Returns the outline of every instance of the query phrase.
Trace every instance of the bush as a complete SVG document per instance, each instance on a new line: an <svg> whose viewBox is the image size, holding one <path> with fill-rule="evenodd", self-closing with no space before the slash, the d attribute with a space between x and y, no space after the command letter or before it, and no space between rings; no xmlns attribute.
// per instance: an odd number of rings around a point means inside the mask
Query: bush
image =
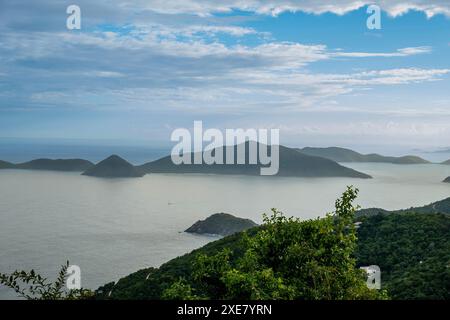
<svg viewBox="0 0 450 320"><path fill-rule="evenodd" d="M353 255L356 247L356 232L353 221L356 209L352 204L359 192L350 186L335 203L335 213L315 220L301 221L297 218L288 218L274 208L270 216L264 215L264 224L253 237L244 236L246 250L242 257L235 262L230 259L232 252L227 248L213 255L199 255L194 263L191 283L197 284L195 290L186 281L182 287L178 281L164 291L164 295L176 290L179 298L192 296L193 291L199 297L206 299L326 299L372 299L385 298L384 294L367 288L363 271L356 268L356 261ZM184 294L180 291L185 290Z"/></svg>

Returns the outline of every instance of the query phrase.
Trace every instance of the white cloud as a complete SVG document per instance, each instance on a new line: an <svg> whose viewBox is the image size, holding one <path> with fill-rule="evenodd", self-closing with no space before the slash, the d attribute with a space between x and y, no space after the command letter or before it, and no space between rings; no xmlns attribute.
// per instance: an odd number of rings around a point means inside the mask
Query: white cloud
<svg viewBox="0 0 450 320"><path fill-rule="evenodd" d="M192 36L198 33L205 33L215 35L221 33L229 34L230 35L239 37L252 34L257 34L258 32L251 28L247 28L235 26L222 26L200 25L195 25L184 28L180 31L179 29L173 29L173 33L180 33L187 36Z"/></svg>
<svg viewBox="0 0 450 320"><path fill-rule="evenodd" d="M227 106L231 113L238 108L248 111L252 109L260 110L266 106L269 113L272 107L295 109L332 100L339 96L383 85L400 85L441 80L450 70L443 69L400 68L337 73L309 72L308 66L319 61L338 60L342 57L350 59L385 59L430 53L431 47L415 47L401 48L392 52L349 52L333 50L324 45L309 45L287 42L271 42L253 46L237 45L227 45L216 41L208 43L194 36L187 40L179 40L175 35L179 32L173 28L159 28L157 33L140 30L138 35L110 31L89 33L47 33L25 34L19 42L13 34L3 34L4 50L14 53L8 56L10 65L18 65L13 71L22 86L24 81L22 72L26 72L28 80L33 83L24 91L32 90L32 101L45 102L46 97L51 104L70 104L64 95L54 95L52 87L57 87L69 93L76 91L78 96L85 97L85 103L77 98L76 105L99 107L99 104L133 105L137 108L149 108L149 101L154 108L225 110ZM196 26L182 31L187 36L203 28ZM215 32L221 30L207 27L207 31ZM48 88L42 88L44 78ZM50 92L50 94L39 94L39 92Z"/></svg>
<svg viewBox="0 0 450 320"><path fill-rule="evenodd" d="M414 67L407 64L414 60L401 58L429 53L426 66L433 65L431 46L401 47L395 50L359 51L338 50L323 44L309 44L275 41L269 34L246 27L237 26L232 18L219 21L214 17L204 17L213 12L228 12L232 9L250 10L262 14L278 14L284 11L303 11L316 14L327 12L344 14L365 5L365 1L340 1L338 5L325 1L272 1L246 0L221 2L215 1L119 1L113 5L105 1L86 2L80 0L80 5L90 7L89 14L83 16L86 29L81 32L67 32L49 23L48 29L34 29L38 24L25 13L12 23L9 19L14 14L5 14L0 23L0 86L2 101L13 101L17 106L73 108L150 111L152 115L211 114L236 118L284 116L284 121L294 118L296 123L307 110L338 112L355 115L360 112L369 117L375 115L413 116L419 114L419 101L413 107L390 102L382 109L367 110L364 99L370 100L369 90L387 86L404 86L446 79L450 70L444 67ZM434 128L429 124L411 126L407 123L393 122L338 121L331 123L320 122L327 112L322 112L317 122L305 120L296 127L301 128L299 134L350 134L396 136L404 132L408 135L428 135L449 137L448 125L442 124ZM395 17L413 9L421 10L429 16L439 13L447 13L447 1L380 1L384 8ZM448 102L439 104L440 109L422 109L431 116L448 118ZM111 29L98 27L107 19L116 23ZM351 106L339 104L347 96L349 100L360 95ZM326 70L322 67L314 68L318 62L327 62L334 70ZM44 19L61 21L59 14ZM233 42L220 40L225 33ZM370 64L378 61L387 62L385 67L381 64ZM366 69L360 70L362 62L367 62ZM247 44L247 37L258 40ZM360 63L353 69L352 62ZM26 21L34 21L31 27Z"/></svg>
<svg viewBox="0 0 450 320"><path fill-rule="evenodd" d="M301 11L316 14L331 13L342 15L360 8L364 6L376 3L384 10L394 17L402 15L412 10L424 12L429 18L439 14L450 16L450 3L446 0L380 0L376 1L360 0L343 0L332 2L328 0L232 0L225 1L217 0L176 0L172 1L150 0L142 1L123 1L123 6L130 8L136 8L136 7L167 14L181 14L186 13L204 16L212 13L229 12L234 9L255 12L259 14L276 15L288 11Z"/></svg>
<svg viewBox="0 0 450 320"><path fill-rule="evenodd" d="M395 69L383 70L364 72L357 75L358 77L363 78L368 78L372 80L363 80L363 82L378 84L398 84L413 83L428 81L432 81L439 80L441 76L445 75L450 73L450 69L429 69L407 68L403 68L399 69Z"/></svg>
<svg viewBox="0 0 450 320"><path fill-rule="evenodd" d="M421 47L411 47L398 49L396 52L379 52L381 53L373 52L336 52L333 56L342 57L359 57L363 58L372 57L403 57L415 55L431 53L432 52L432 48L428 46L423 46Z"/></svg>
<svg viewBox="0 0 450 320"><path fill-rule="evenodd" d="M432 137L437 137L450 134L450 124L446 123L425 123L418 121L413 122L397 121L384 121L379 120L375 121L352 121L345 123L340 123L332 124L328 123L324 124L317 123L317 124L294 126L287 125L281 125L280 129L288 135L297 136L307 135L342 136L364 136L381 137L410 138L417 137L421 138Z"/></svg>
<svg viewBox="0 0 450 320"><path fill-rule="evenodd" d="M122 77L125 75L119 72L110 71L106 71L96 70L98 71L94 71L84 72L83 75L91 77L108 78L115 78Z"/></svg>

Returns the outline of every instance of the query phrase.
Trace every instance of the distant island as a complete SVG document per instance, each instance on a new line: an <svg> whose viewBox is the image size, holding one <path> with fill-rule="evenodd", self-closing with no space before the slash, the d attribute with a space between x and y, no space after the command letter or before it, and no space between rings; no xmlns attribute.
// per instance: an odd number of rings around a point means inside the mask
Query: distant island
<svg viewBox="0 0 450 320"><path fill-rule="evenodd" d="M80 159L58 159L54 160L50 159L37 159L31 161L15 165L15 168L19 169L42 170L65 171L84 171L94 166L92 162L86 160Z"/></svg>
<svg viewBox="0 0 450 320"><path fill-rule="evenodd" d="M368 175L343 166L332 160L320 157L307 155L297 151L298 150L286 147L279 145L279 167L278 176L295 177L343 177L362 178L367 179L372 177ZM247 175L260 175L261 164L249 164L248 148L246 147L246 164L229 164L225 165L215 164L210 165L206 164L185 164L175 165L172 161L171 156L167 156L152 162L147 163L141 166L142 171L148 173L193 173L216 174ZM234 148L235 158L238 146L232 146L222 147L223 156L225 160L227 152L231 152L230 148ZM194 158L194 154L192 152L189 157ZM258 144L258 147L266 146Z"/></svg>
<svg viewBox="0 0 450 320"><path fill-rule="evenodd" d="M257 224L251 220L242 218L236 217L230 214L224 213L217 213L210 216L204 220L200 220L193 224L193 225L184 231L188 233L205 234L228 236L232 234L246 230L253 227L257 226Z"/></svg>
<svg viewBox="0 0 450 320"><path fill-rule="evenodd" d="M142 171L131 164L122 158L116 155L112 155L82 173L86 176L101 177L141 177L145 175Z"/></svg>
<svg viewBox="0 0 450 320"><path fill-rule="evenodd" d="M442 164L446 165L450 165L450 158L449 160L442 162Z"/></svg>
<svg viewBox="0 0 450 320"><path fill-rule="evenodd" d="M439 201L420 207L412 207L408 209L396 210L391 211L379 208L372 208L362 209L356 212L356 216L370 216L379 214L400 213L410 212L423 213L435 213L450 214L450 197L443 200ZM449 179L450 183L450 177L445 180Z"/></svg>
<svg viewBox="0 0 450 320"><path fill-rule="evenodd" d="M448 183L450 183L450 176L446 178L443 182Z"/></svg>
<svg viewBox="0 0 450 320"><path fill-rule="evenodd" d="M102 161L96 165L89 161L81 159L38 159L23 163L15 164L0 160L0 169L19 169L42 170L71 171L79 171L88 176L107 177L140 177L148 173L189 173L235 175L260 175L261 164L249 164L248 142L245 142L245 164L184 164L177 165L173 163L170 155L161 158L138 166L134 166L118 156L114 155ZM371 176L340 164L337 162L366 162L404 164L426 164L431 162L416 156L390 157L374 154L361 154L352 150L338 147L320 148L307 147L302 149L286 147L279 145L279 170L276 176L291 177L344 177L370 179ZM225 162L227 152L234 152L236 162L236 156L239 145L221 147L224 161ZM190 153L189 158L194 159L196 153ZM267 145L257 144L258 149ZM219 147L211 153L219 152ZM450 164L449 160L442 164Z"/></svg>
<svg viewBox="0 0 450 320"><path fill-rule="evenodd" d="M0 161L0 169L15 169L38 170L64 171L69 171L80 172L84 171L94 166L92 162L86 160L80 159L37 159L32 161L16 164L3 161Z"/></svg>
<svg viewBox="0 0 450 320"><path fill-rule="evenodd" d="M312 156L317 156L329 159L338 162L372 162L381 163L404 164L426 164L431 162L416 156L411 156L411 155L399 157L394 157L384 156L377 154L362 154L352 150L344 148L336 147L318 148L310 147L306 147L301 149L298 149L301 153Z"/></svg>
<svg viewBox="0 0 450 320"><path fill-rule="evenodd" d="M12 163L0 160L0 169L11 169L15 167L16 166Z"/></svg>

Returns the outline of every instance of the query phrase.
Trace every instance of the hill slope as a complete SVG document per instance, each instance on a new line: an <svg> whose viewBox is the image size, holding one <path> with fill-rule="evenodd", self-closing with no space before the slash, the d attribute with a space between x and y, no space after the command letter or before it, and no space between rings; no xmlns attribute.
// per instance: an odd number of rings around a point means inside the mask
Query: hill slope
<svg viewBox="0 0 450 320"><path fill-rule="evenodd" d="M361 218L362 223L358 231L358 248L356 254L360 265L377 265L381 268L382 287L387 289L390 296L394 299L450 299L450 216L446 215L427 212L421 213L407 211L386 215L377 215Z"/></svg>
<svg viewBox="0 0 450 320"><path fill-rule="evenodd" d="M443 182L448 183L450 183L450 176L446 178Z"/></svg>
<svg viewBox="0 0 450 320"><path fill-rule="evenodd" d="M358 229L358 245L356 253L358 266L365 266L373 264L380 266L382 273L382 287L387 289L391 299L450 299L450 270L447 266L450 262L450 216L441 214L405 212L387 215L380 215L366 216L359 219L362 223ZM122 278L116 283L110 283L98 289L97 294L98 299L108 298L115 299L161 299L162 292L172 283L180 278L189 279L193 269L193 263L199 254L212 255L226 248L232 249L231 259L235 261L241 257L246 248L242 238L244 233L237 233L210 243L192 252L176 258L164 264L159 268L146 268ZM254 236L261 227L256 227L247 231L248 236Z"/></svg>
<svg viewBox="0 0 450 320"><path fill-rule="evenodd" d="M143 172L125 160L120 157L116 155L113 155L103 160L91 168L90 168L82 174L88 176L101 177L141 177L145 174Z"/></svg>
<svg viewBox="0 0 450 320"><path fill-rule="evenodd" d="M340 165L332 160L303 154L293 149L282 146L279 147L279 167L278 176L307 177L343 177L366 178L372 178L368 175ZM225 165L215 164L209 165L205 164L191 165L188 164L174 165L169 155L155 161L145 164L140 167L144 172L150 173L194 173L217 174L260 175L260 165L243 164L229 164ZM227 152L231 152L230 148L234 148L235 162L236 163L237 146L222 147L224 163ZM246 147L246 163L249 163L248 147ZM194 158L194 154L190 154L191 160Z"/></svg>
<svg viewBox="0 0 450 320"><path fill-rule="evenodd" d="M430 163L430 162L419 157L415 156L390 157L377 154L362 154L349 149L336 147L320 148L306 147L302 149L298 149L301 153L313 156L317 156L329 159L338 162L375 162L382 163L405 164L421 164Z"/></svg>
<svg viewBox="0 0 450 320"><path fill-rule="evenodd" d="M449 160L442 162L442 164L446 165L450 165L450 158Z"/></svg>
<svg viewBox="0 0 450 320"><path fill-rule="evenodd" d="M408 209L389 211L384 209L378 208L372 208L362 209L356 212L356 216L369 216L378 214L397 213L413 212L424 213L435 213L450 214L450 197L443 200L439 201L420 207L412 207Z"/></svg>
<svg viewBox="0 0 450 320"><path fill-rule="evenodd" d="M232 255L234 260L242 256L245 248L242 241L242 233L236 233L216 241L209 243L202 247L182 256L173 259L163 264L158 268L151 267L140 270L121 279L117 283L111 282L99 288L96 293L98 299L110 298L111 299L145 299L156 300L161 299L162 292L174 281L178 280L180 277L187 278L192 274L192 268L197 255L201 254L212 255L227 247L233 250ZM256 233L256 228L248 231L251 235Z"/></svg>

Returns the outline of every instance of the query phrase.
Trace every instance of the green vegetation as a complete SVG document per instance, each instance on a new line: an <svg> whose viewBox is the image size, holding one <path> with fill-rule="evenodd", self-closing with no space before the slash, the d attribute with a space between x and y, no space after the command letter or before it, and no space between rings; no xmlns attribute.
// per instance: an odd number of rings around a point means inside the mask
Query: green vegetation
<svg viewBox="0 0 450 320"><path fill-rule="evenodd" d="M273 208L271 216L264 215L264 224L210 243L201 248L163 264L160 268L143 269L119 280L102 286L95 293L85 290L65 292L62 288L68 266L63 266L56 282L52 284L34 272L17 271L9 275L0 273L0 283L14 289L21 296L28 299L213 299L385 299L450 299L450 198L427 206L394 212L356 216L353 204L358 191L350 188L336 202L336 212L320 219L301 221L295 218L287 218ZM368 289L364 280L364 275L359 266L378 265L381 269L382 291Z"/></svg>
<svg viewBox="0 0 450 320"><path fill-rule="evenodd" d="M377 154L362 154L349 149L336 147L320 148L306 147L302 149L298 149L301 153L313 156L323 157L337 162L369 162L401 164L425 164L430 162L419 157L415 156L408 156L396 157L384 156Z"/></svg>
<svg viewBox="0 0 450 320"><path fill-rule="evenodd" d="M381 269L382 285L393 299L450 299L450 215L435 213L403 212L401 213L366 216L360 218L361 224L358 230L358 248L356 254L360 265L377 264Z"/></svg>
<svg viewBox="0 0 450 320"><path fill-rule="evenodd" d="M382 214L363 215L356 218L360 223L357 230L357 243L349 238L355 236L350 225L347 233L341 230L344 242L334 233L339 222L335 217L301 222L296 219L285 218L275 211L271 217L267 217L264 225L220 239L190 253L167 262L159 268L144 269L121 279L116 283L109 283L97 291L97 298L128 299L142 299L183 298L188 299L220 297L325 299L330 298L367 298L361 291L351 256L356 257L356 266L378 265L381 269L382 289L386 291L391 299L450 299L450 198L423 207ZM335 270L346 271L341 274L348 276L349 282L339 277L328 283L328 276L334 275ZM307 281L317 280L315 290ZM354 255L349 252L356 243ZM337 291L333 294L328 291L331 287ZM336 204L341 209L342 200ZM382 293L375 298L385 298ZM353 285L340 287L344 283ZM353 211L347 207L347 212Z"/></svg>
<svg viewBox="0 0 450 320"><path fill-rule="evenodd" d="M90 299L93 295L92 291L85 289L79 289L65 290L64 288L68 276L67 274L67 270L69 266L68 260L66 264L61 266L57 279L54 283L50 282L45 278L38 274L34 270L28 271L15 271L10 274L4 274L0 273L0 284L8 287L14 290L19 296L28 300L69 300Z"/></svg>
<svg viewBox="0 0 450 320"><path fill-rule="evenodd" d="M412 207L408 209L397 210L393 211L389 211L384 209L376 208L370 208L358 210L356 213L357 217L363 216L367 216L381 214L405 213L412 212L428 214L431 213L435 213L450 214L450 198L446 198L446 199L439 201L420 207Z"/></svg>
<svg viewBox="0 0 450 320"><path fill-rule="evenodd" d="M274 209L271 216L264 216L263 226L219 240L189 254L170 261L157 269L145 269L120 280L117 284L109 283L97 291L97 298L130 299L311 299L381 299L386 297L384 293L368 289L366 285L364 272L357 268L354 253L356 246L356 230L353 222L355 209L352 204L358 191L348 187L342 198L336 201L336 212L321 219L302 221L296 218L287 218Z"/></svg>

